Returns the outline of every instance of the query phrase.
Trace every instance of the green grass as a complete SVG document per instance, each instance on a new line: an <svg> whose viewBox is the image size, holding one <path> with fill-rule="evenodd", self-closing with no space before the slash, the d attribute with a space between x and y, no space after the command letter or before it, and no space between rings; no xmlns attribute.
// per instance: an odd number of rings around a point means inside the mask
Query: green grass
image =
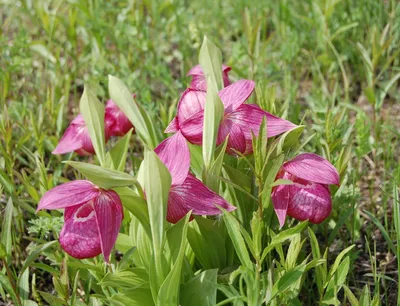
<svg viewBox="0 0 400 306"><path fill-rule="evenodd" d="M153 0L133 1L16 1L0 0L0 207L2 219L6 220L6 213L13 214L11 232L2 233L2 244L12 242L12 261L1 255L4 265L0 272L0 295L4 297L8 287L21 286L15 282L35 241L52 241L59 229L59 224L49 225L34 213L43 192L77 174L60 162L68 157L79 161L77 156L55 156L51 154L68 123L78 111L84 83L93 85L102 102L108 100L108 74L119 76L137 95L137 99L151 115L160 137L173 115L178 98L189 82L185 74L197 62L199 48L205 34L222 50L224 62L233 68L233 78L253 78L269 99L275 94L275 108L270 111L297 124L302 121L308 125L302 136L304 147L298 149L326 156L337 168L343 178L334 198L332 217L321 225L313 226L322 252L328 247L328 261L332 263L341 251L352 244L357 244L350 252L350 271L346 283L362 306L368 300L393 306L397 297L397 264L399 228L398 209L394 200L400 180L399 154L400 150L400 4L396 1L365 0L245 1L157 1ZM29 286L34 297L33 282L54 286L48 275L60 275L60 268L45 261L29 270ZM311 274L303 286L301 295L303 303L313 304L316 288ZM130 150L129 169L135 169L142 150L135 145ZM52 256L62 258L61 252Z"/></svg>

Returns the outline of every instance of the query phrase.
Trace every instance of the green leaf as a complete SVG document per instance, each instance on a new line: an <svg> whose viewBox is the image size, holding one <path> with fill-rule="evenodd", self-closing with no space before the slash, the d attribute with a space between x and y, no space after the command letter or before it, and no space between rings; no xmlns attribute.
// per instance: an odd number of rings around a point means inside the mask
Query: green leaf
<svg viewBox="0 0 400 306"><path fill-rule="evenodd" d="M217 135L220 122L224 113L224 107L218 95L218 91L223 88L222 77L222 56L220 50L210 41L205 37L200 51L199 60L201 66L202 66L204 75L207 81L207 88L206 101L204 111L204 120L207 124L203 124L203 158L206 171L210 170L214 156Z"/></svg>
<svg viewBox="0 0 400 306"><path fill-rule="evenodd" d="M106 166L109 168L120 171L124 171L126 162L127 153L128 151L130 138L133 130L132 128L126 135L124 135L108 153L107 151L106 160Z"/></svg>
<svg viewBox="0 0 400 306"><path fill-rule="evenodd" d="M125 187L119 187L114 189L118 194L121 200L123 206L137 218L150 238L151 236L149 217L147 205L146 201L142 198L137 195L131 188Z"/></svg>
<svg viewBox="0 0 400 306"><path fill-rule="evenodd" d="M109 299L111 305L122 306L127 306L125 305L134 306L153 306L154 304L152 297L151 292L149 289L141 288L136 288L134 289L128 289L116 294Z"/></svg>
<svg viewBox="0 0 400 306"><path fill-rule="evenodd" d="M68 305L64 300L49 293L42 291L38 291L42 298L50 305L55 306Z"/></svg>
<svg viewBox="0 0 400 306"><path fill-rule="evenodd" d="M251 190L252 179L244 173L226 164L224 166L224 170L225 170L230 180L234 183L242 188L248 192L252 191Z"/></svg>
<svg viewBox="0 0 400 306"><path fill-rule="evenodd" d="M209 82L207 79L207 89L210 82L215 85L217 91L223 89L222 66L222 54L220 50L205 36L200 50L199 58L199 62L203 70L203 73L206 78L209 78Z"/></svg>
<svg viewBox="0 0 400 306"><path fill-rule="evenodd" d="M356 246L354 245L352 245L350 246L339 253L340 254L336 257L335 261L330 270L329 275L331 278L334 275L338 267L341 262L341 261L346 254Z"/></svg>
<svg viewBox="0 0 400 306"><path fill-rule="evenodd" d="M76 169L85 176L93 183L98 186L102 188L109 189L116 187L123 187L127 186L132 185L138 186L139 184L135 177L123 172L115 170L104 168L100 166L95 165L86 163L70 161L64 162Z"/></svg>
<svg viewBox="0 0 400 306"><path fill-rule="evenodd" d="M180 291L180 304L183 306L189 306L194 305L194 300L196 306L211 306L216 305L217 291L217 279L218 269L213 269L204 271L198 275L193 278L183 285Z"/></svg>
<svg viewBox="0 0 400 306"><path fill-rule="evenodd" d="M26 269L23 274L19 277L18 282L18 293L20 298L23 303L24 305L25 303L25 302L29 300L29 295L30 291L29 284L29 271L30 270Z"/></svg>
<svg viewBox="0 0 400 306"><path fill-rule="evenodd" d="M85 85L84 91L80 101L80 109L82 116L84 120L93 145L95 151L101 165L105 165L105 146L104 123L104 105L99 102L97 98L95 93L91 87Z"/></svg>
<svg viewBox="0 0 400 306"><path fill-rule="evenodd" d="M4 187L8 194L13 194L14 190L14 185L12 181L5 171L3 171L0 167L0 188L3 187Z"/></svg>
<svg viewBox="0 0 400 306"><path fill-rule="evenodd" d="M222 223L220 221L209 219L199 216L195 216L195 221L190 222L187 236L190 245L201 265L205 269L209 269L222 267L226 267L226 257L225 234L225 230Z"/></svg>
<svg viewBox="0 0 400 306"><path fill-rule="evenodd" d="M118 288L127 289L131 288L131 289L139 287L144 288L149 288L149 278L148 274L145 269L139 268L132 268L128 270L111 272L106 274L99 284L103 286L117 287Z"/></svg>
<svg viewBox="0 0 400 306"><path fill-rule="evenodd" d="M226 137L225 141L216 149L216 153L218 153L217 158L213 161L212 162L210 170L204 173L208 176L204 178L204 180L209 188L218 193L219 189L219 181L218 176L220 175L222 167L226 149L228 141L228 137Z"/></svg>
<svg viewBox="0 0 400 306"><path fill-rule="evenodd" d="M320 266L316 266L316 282L320 293L321 292L322 292L324 284L325 284L327 277L327 267L326 263L325 263ZM309 234L312 253L314 259L317 260L321 259L321 255L319 246L318 241L314 233L311 228L308 227L308 234Z"/></svg>
<svg viewBox="0 0 400 306"><path fill-rule="evenodd" d="M164 242L164 238L166 225L166 215L169 192L171 185L171 175L166 167L159 158L154 151L147 150L146 148L144 156L144 184L146 192L149 216L152 237L153 257L154 255L156 273L160 285L164 279L161 259L162 257L162 247Z"/></svg>
<svg viewBox="0 0 400 306"><path fill-rule="evenodd" d="M183 261L185 253L187 242L186 235L187 237L187 229L190 216L192 212L189 212L186 217L180 220L179 222L184 224L181 235L180 240L181 241L177 258L170 272L165 279L159 291L157 301L157 305L179 305L179 291L181 279L181 274Z"/></svg>
<svg viewBox="0 0 400 306"><path fill-rule="evenodd" d="M264 262L263 261L269 252L273 250L276 246L280 245L284 241L288 239L291 239L297 235L297 234L302 232L307 225L309 221L303 221L296 226L292 228L283 231L274 237L272 239L270 243L264 250L261 257L261 262Z"/></svg>
<svg viewBox="0 0 400 306"><path fill-rule="evenodd" d="M275 158L269 160L263 173L267 173L264 183L263 189L261 195L262 193L262 198L263 208L267 208L269 206L271 198L272 187L271 186L274 182L276 178L276 176L282 165L284 160L284 155L283 154L279 155Z"/></svg>
<svg viewBox="0 0 400 306"><path fill-rule="evenodd" d="M36 52L40 55L45 59L49 61L54 64L57 62L56 58L52 55L50 51L44 45L35 43L30 46L30 49L35 52Z"/></svg>
<svg viewBox="0 0 400 306"><path fill-rule="evenodd" d="M119 233L117 237L117 239L115 243L115 248L124 254L127 252L129 252L132 248L135 249L135 247L133 247L133 242L130 236L126 234L120 233Z"/></svg>
<svg viewBox="0 0 400 306"><path fill-rule="evenodd" d="M71 300L70 305L75 305L77 292L79 280L79 277L80 271L78 270L75 275L73 286L71 294Z"/></svg>
<svg viewBox="0 0 400 306"><path fill-rule="evenodd" d="M306 264L301 264L292 269L288 271L281 277L279 279L274 285L272 289L272 293L271 300L275 298L278 295L282 293L292 285L297 282L300 277L302 277L303 273L304 273L306 268Z"/></svg>
<svg viewBox="0 0 400 306"><path fill-rule="evenodd" d="M194 145L190 143L188 143L188 144L190 151L190 168L197 177L201 177L204 164L202 156L202 147L197 145Z"/></svg>
<svg viewBox="0 0 400 306"><path fill-rule="evenodd" d="M8 200L4 213L3 222L2 221L1 239L1 243L4 245L6 253L6 257L11 256L12 248L12 242L11 227L13 220L13 202L11 196Z"/></svg>
<svg viewBox="0 0 400 306"><path fill-rule="evenodd" d="M341 263L338 268L334 276L335 284L336 286L341 287L344 283L346 279L349 269L350 262L350 258L347 256Z"/></svg>
<svg viewBox="0 0 400 306"><path fill-rule="evenodd" d="M350 289L345 285L343 285L344 290L345 294L351 305L352 306L359 306L359 303L356 297Z"/></svg>
<svg viewBox="0 0 400 306"><path fill-rule="evenodd" d="M253 155L254 155L255 163L256 174L260 176L262 175L262 171L267 155L267 118L265 115L262 120L262 122L259 129L259 133L257 137L255 135L252 130L252 135Z"/></svg>
<svg viewBox="0 0 400 306"><path fill-rule="evenodd" d="M125 84L119 79L109 74L109 92L110 96L113 101L122 111L125 114L135 127L137 134L141 139L150 149L154 149L157 145L157 139L154 127L152 121L148 115L142 107L136 103L131 93Z"/></svg>
<svg viewBox="0 0 400 306"><path fill-rule="evenodd" d="M360 306L369 306L370 304L370 293L369 286L370 285L366 284L363 289L362 293L359 300L360 304Z"/></svg>
<svg viewBox="0 0 400 306"><path fill-rule="evenodd" d="M0 242L0 259L4 258L8 255L7 254L6 248L2 242Z"/></svg>
<svg viewBox="0 0 400 306"><path fill-rule="evenodd" d="M64 300L67 299L68 289L67 287L62 284L60 278L56 277L58 276L53 276L52 281L53 281L53 285L55 289L55 290L59 296L61 296Z"/></svg>
<svg viewBox="0 0 400 306"><path fill-rule="evenodd" d="M51 241L41 245L40 245L33 250L25 260L22 267L20 274L21 276L24 272L39 255L47 249L54 245L55 244L59 242L57 241Z"/></svg>
<svg viewBox="0 0 400 306"><path fill-rule="evenodd" d="M300 125L286 132L280 136L279 141L277 147L277 155L281 154L281 153L286 151L290 148L297 143L305 127L304 125Z"/></svg>
<svg viewBox="0 0 400 306"><path fill-rule="evenodd" d="M241 234L241 227L238 221L228 212L224 211L223 219L227 229L227 231L231 239L236 252L242 265L250 270L253 270L253 264L251 260L244 240Z"/></svg>
<svg viewBox="0 0 400 306"><path fill-rule="evenodd" d="M376 99L374 91L374 89L370 87L367 87L366 89L365 87L363 91L364 93L367 98L368 102L373 105L375 104Z"/></svg>
<svg viewBox="0 0 400 306"><path fill-rule="evenodd" d="M295 184L290 180L286 179L279 179L274 182L274 183L270 185L271 188L276 186L283 185L291 185Z"/></svg>
<svg viewBox="0 0 400 306"><path fill-rule="evenodd" d="M20 305L19 300L8 277L1 272L0 273L0 288L4 288L5 290L10 296L15 305Z"/></svg>

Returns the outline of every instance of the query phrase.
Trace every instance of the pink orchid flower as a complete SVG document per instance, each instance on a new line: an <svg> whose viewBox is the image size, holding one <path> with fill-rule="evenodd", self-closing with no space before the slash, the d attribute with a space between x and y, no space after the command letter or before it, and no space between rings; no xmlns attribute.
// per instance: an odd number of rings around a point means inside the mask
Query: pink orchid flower
<svg viewBox="0 0 400 306"><path fill-rule="evenodd" d="M332 202L329 188L329 184L339 185L340 178L338 173L334 166L328 161L318 155L310 153L305 153L297 156L288 162L284 163L277 176L277 179L285 179L290 180L295 184L289 185L280 185L273 188L272 195L272 201L281 227L283 226L287 215L301 221L308 220L312 223L316 224L320 223L330 215L332 208Z"/></svg>
<svg viewBox="0 0 400 306"><path fill-rule="evenodd" d="M201 65L195 65L187 74L187 76L192 76L192 80L189 87L193 89L201 90L206 91L207 87L206 81ZM222 75L223 79L224 87L230 85L229 76L228 78L228 73L231 69L232 68L223 64L222 67Z"/></svg>
<svg viewBox="0 0 400 306"><path fill-rule="evenodd" d="M109 131L110 136L123 136L127 133L133 128L133 125L125 115L114 102L110 98L107 102L105 109L105 124Z"/></svg>
<svg viewBox="0 0 400 306"><path fill-rule="evenodd" d="M57 146L53 151L52 154L63 154L75 151L78 155L85 156L96 154L86 126L83 118L81 114L79 114L73 119L60 140ZM110 136L107 126L105 126L105 141L107 142Z"/></svg>
<svg viewBox="0 0 400 306"><path fill-rule="evenodd" d="M123 218L123 208L119 196L112 190L105 190L98 187L92 183L86 180L77 180L60 185L46 192L39 203L37 211L44 209L65 209L64 216L64 225L60 234L59 240L62 247L67 253L73 257L80 259L94 257L102 253L106 262L108 262L111 251L116 241L120 228L121 222Z"/></svg>
<svg viewBox="0 0 400 306"><path fill-rule="evenodd" d="M246 154L252 153L252 131L257 137L260 126L264 117L267 117L267 137L272 137L292 129L297 126L290 122L275 116L263 110L257 105L244 103L252 93L254 89L254 82L249 80L240 80L222 89L218 94L224 106L224 115L219 127L217 138L217 145L221 144L229 134L227 153L234 154L234 150ZM185 138L190 142L194 144L201 145L202 141L203 124L204 116L204 108L206 97L206 91L195 90L188 88L182 95L178 105L178 114L169 125L165 131L167 133L175 132L180 130Z"/></svg>
<svg viewBox="0 0 400 306"><path fill-rule="evenodd" d="M185 139L179 131L176 134L164 140L155 150L156 153L168 169L172 178L172 182L169 195L167 210L167 220L172 223L176 223L190 211L195 215L216 215L221 214L221 210L216 206L220 206L228 211L234 211L236 208L228 203L221 197L207 187L193 175L189 173L190 163L190 152Z"/></svg>

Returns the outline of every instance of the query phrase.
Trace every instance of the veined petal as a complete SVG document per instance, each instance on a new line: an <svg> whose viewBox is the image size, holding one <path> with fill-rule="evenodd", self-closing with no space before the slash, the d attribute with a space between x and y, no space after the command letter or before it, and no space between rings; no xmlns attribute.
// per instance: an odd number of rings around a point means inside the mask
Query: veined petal
<svg viewBox="0 0 400 306"><path fill-rule="evenodd" d="M221 214L221 210L216 206L220 206L228 211L232 211L236 209L236 207L232 206L221 197L207 187L199 180L192 175L189 174L183 184L178 186L174 186L170 191L168 203L167 218L168 222L176 223L191 210L194 215L216 215Z"/></svg>
<svg viewBox="0 0 400 306"><path fill-rule="evenodd" d="M207 89L207 85L206 80L204 76L205 75L193 75L192 78L189 88L193 89L198 90L206 91Z"/></svg>
<svg viewBox="0 0 400 306"><path fill-rule="evenodd" d="M246 140L240 126L234 122L228 119L224 119L221 123L219 127L217 138L217 146L224 142L227 135L229 135L227 146L227 153L235 155L235 151L238 151L242 153L246 152Z"/></svg>
<svg viewBox="0 0 400 306"><path fill-rule="evenodd" d="M193 67L192 67L187 74L187 76L202 75L203 75L203 71L201 65L197 65Z"/></svg>
<svg viewBox="0 0 400 306"><path fill-rule="evenodd" d="M192 76L192 80L190 84L190 88L200 90L206 91L207 89L207 85L206 80L204 76L203 71L200 65L197 65L190 70L187 75ZM230 83L228 73L231 69L232 68L223 64L222 67L222 74L224 86L225 87L231 84Z"/></svg>
<svg viewBox="0 0 400 306"><path fill-rule="evenodd" d="M242 79L228 86L223 89L218 93L221 100L224 105L225 113L229 113L234 111L244 103L249 97L252 93L255 85L254 81Z"/></svg>
<svg viewBox="0 0 400 306"><path fill-rule="evenodd" d="M53 151L52 154L63 154L75 151L82 148L84 139L84 133L88 134L84 121L81 115L79 115L73 119L68 127L65 131L57 146Z"/></svg>
<svg viewBox="0 0 400 306"><path fill-rule="evenodd" d="M178 131L179 129L178 121L177 117L174 117L173 119L167 127L164 132L165 133L174 133Z"/></svg>
<svg viewBox="0 0 400 306"><path fill-rule="evenodd" d="M183 93L180 100L178 104L177 116L178 120L178 126L181 127L181 124L194 115L200 111L204 109L206 98L206 92L202 91L196 90L189 88Z"/></svg>
<svg viewBox="0 0 400 306"><path fill-rule="evenodd" d="M240 125L243 132L247 141L251 144L252 138L252 131L257 137L259 132L260 126L264 117L268 118L267 119L267 137L272 137L278 135L294 128L296 125L288 121L275 116L263 110L258 106L254 104L243 104L235 111L231 113L226 117Z"/></svg>
<svg viewBox="0 0 400 306"><path fill-rule="evenodd" d="M102 192L99 196L94 199L94 208L95 212L96 220L100 241L101 249L105 261L108 262L111 251L116 241L120 228L121 222L123 218L123 211L121 202L119 197L116 192L111 190L107 190Z"/></svg>
<svg viewBox="0 0 400 306"><path fill-rule="evenodd" d="M290 190L290 199L287 212L288 215L296 219L301 221L308 220L312 223L316 224L320 223L328 217L331 212L332 208L331 198L329 190L326 185L318 184L312 183L314 184L309 185L306 187L300 187L296 185L292 185L288 186Z"/></svg>
<svg viewBox="0 0 400 306"><path fill-rule="evenodd" d="M193 67L192 67L187 74L187 76L202 75L204 75L203 72L201 65L197 65ZM224 64L222 64L222 71L226 73L227 73L232 69L231 67Z"/></svg>
<svg viewBox="0 0 400 306"><path fill-rule="evenodd" d="M200 145L202 144L203 131L204 111L205 110L201 110L190 118L180 124L180 130L182 134L189 142L193 144Z"/></svg>
<svg viewBox="0 0 400 306"><path fill-rule="evenodd" d="M62 184L46 192L39 202L37 210L38 211L42 209L58 209L70 207L85 203L95 198L100 192L99 188L93 184L89 181L85 180L77 180Z"/></svg>
<svg viewBox="0 0 400 306"><path fill-rule="evenodd" d="M155 152L168 169L171 174L172 180L172 185L178 185L182 184L185 180L189 172L190 162L190 151L185 139L179 130L177 133L169 137L159 144L155 150Z"/></svg>
<svg viewBox="0 0 400 306"><path fill-rule="evenodd" d="M60 235L59 241L63 249L71 256L79 259L95 257L101 253L101 247L93 203L93 201L90 201L84 204L66 208L65 211L64 218L65 222Z"/></svg>
<svg viewBox="0 0 400 306"><path fill-rule="evenodd" d="M339 174L335 167L327 160L315 154L311 153L304 153L297 156L283 165L284 169L288 172L302 179L317 183L324 184L334 184L339 185L340 181Z"/></svg>
<svg viewBox="0 0 400 306"><path fill-rule="evenodd" d="M231 84L230 81L229 77L227 72L223 72L223 76L222 74L223 79L224 87L226 87L230 85Z"/></svg>
<svg viewBox="0 0 400 306"><path fill-rule="evenodd" d="M271 198L274 206L274 209L279 221L280 227L283 227L286 217L289 203L290 199L290 185L277 185L279 186L274 187L271 194ZM278 174L277 179L290 179L290 174L280 172L282 173Z"/></svg>
<svg viewBox="0 0 400 306"><path fill-rule="evenodd" d="M123 136L127 133L133 128L133 125L125 115L114 102L110 98L107 102L105 109L105 128L110 136Z"/></svg>

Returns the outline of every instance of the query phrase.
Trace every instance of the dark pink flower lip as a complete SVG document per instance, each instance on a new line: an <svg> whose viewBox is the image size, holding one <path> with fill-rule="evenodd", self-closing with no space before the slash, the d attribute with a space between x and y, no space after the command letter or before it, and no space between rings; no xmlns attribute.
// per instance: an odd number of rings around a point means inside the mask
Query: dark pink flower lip
<svg viewBox="0 0 400 306"><path fill-rule="evenodd" d="M287 215L299 220L308 220L313 223L318 224L328 217L332 209L332 204L331 197L328 185L334 184L339 185L340 180L338 172L333 165L323 158L315 154L309 153L304 153L283 164L277 176L277 180L281 178L290 180L294 183L290 185L281 185L274 187L271 195L273 204L281 227L283 226Z"/></svg>
<svg viewBox="0 0 400 306"><path fill-rule="evenodd" d="M133 124L130 121L114 102L110 98L107 102L105 109L105 124L106 128L109 132L110 136L123 136L129 132L130 130L134 128Z"/></svg>
<svg viewBox="0 0 400 306"><path fill-rule="evenodd" d="M76 258L90 258L99 255L101 252L107 262L118 235L123 216L122 204L119 197L115 191L100 188L89 181L83 180L78 180L60 185L48 191L42 198L39 203L37 211L44 209L65 209L64 218L65 222L62 230L60 234L60 244L67 253Z"/></svg>

